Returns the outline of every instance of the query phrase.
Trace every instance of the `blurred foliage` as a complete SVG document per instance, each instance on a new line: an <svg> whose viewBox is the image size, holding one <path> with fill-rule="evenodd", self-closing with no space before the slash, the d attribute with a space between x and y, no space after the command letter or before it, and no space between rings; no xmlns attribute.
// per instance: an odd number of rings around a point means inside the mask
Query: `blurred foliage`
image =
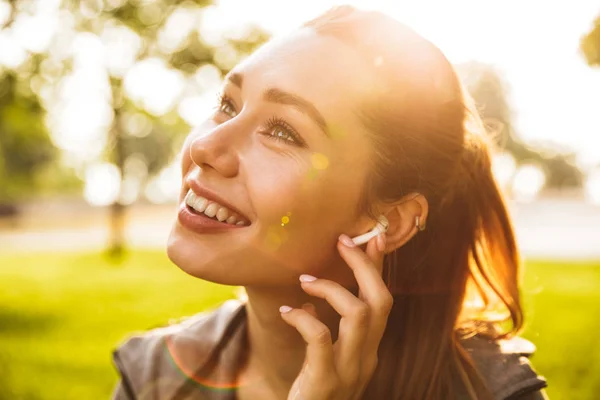
<svg viewBox="0 0 600 400"><path fill-rule="evenodd" d="M30 75L19 71L10 71L0 75L0 204L16 202L26 194L30 194L39 187L36 183L41 170L55 160L58 152L51 141L44 120L44 112L39 100L26 86Z"/></svg>
<svg viewBox="0 0 600 400"><path fill-rule="evenodd" d="M121 24L129 28L141 38L142 47L137 54L138 60L153 57L165 59L169 65L187 75L191 75L203 64L215 64L224 74L239 61L267 39L267 35L255 27L246 40L238 41L228 40L221 46L227 46L235 52L233 61L225 66L216 56L219 49L203 42L197 30L191 30L186 37L176 48L167 50L159 45L159 35L169 16L177 12L195 12L204 7L211 5L210 1L198 0L175 1L171 0L155 1L109 1L86 0L82 1L67 1L66 6L78 18L77 25L82 29L90 31L99 35L107 24L117 25ZM114 123L111 129L108 151L110 160L123 172L128 157L142 155L145 160L149 178L157 173L170 161L175 149L179 148L180 143L177 139L186 134L189 128L177 113L173 112L168 117L151 115L131 101L114 101ZM120 204L113 204L112 211L113 240L110 251L118 256L123 251L123 222L125 208ZM149 133L141 137L128 135L123 128L123 119L128 115L138 113L150 123ZM125 99L122 77L112 74L111 78L112 99Z"/></svg>
<svg viewBox="0 0 600 400"><path fill-rule="evenodd" d="M131 64L146 60L162 60L170 68L179 72L187 82L203 65L214 65L221 74L227 73L231 68L268 39L268 35L256 26L245 26L241 35L236 31L208 44L203 38L200 24L202 12L213 4L210 0L63 0L60 4L61 21L71 24L75 33L87 32L99 38L107 34L107 28L121 29L117 35L125 35L139 44ZM62 79L73 70L74 55L69 53L74 41L74 34L69 38L55 38L48 50L38 54L28 53L27 68L27 74L9 70L0 75L0 151L3 157L0 163L0 198L13 198L18 188L26 188L30 193L35 185L34 172L54 159L56 152L49 138L44 119L40 90L32 90L33 82L42 82L56 88L60 86ZM107 65L109 93L112 110L112 124L107 130L106 147L103 152L105 160L116 165L125 180L125 165L132 156L146 164L145 173L138 177L141 188L172 160L190 128L174 108L162 114L146 108L142 102L128 98L124 85L126 71L111 68ZM9 30L21 15L31 14L40 4L30 0L11 0L9 17L1 29ZM122 222L113 220L123 220L126 204L118 204L119 198L112 207L113 249L118 254L122 248ZM186 17L193 16L193 23L183 39L171 40L164 32L179 22L184 13ZM132 132L128 127L132 118L144 125L144 132ZM53 45L60 52L67 52L67 56L58 58L50 52ZM127 37L116 37L116 43L124 41ZM39 71L42 64L46 66L46 71Z"/></svg>
<svg viewBox="0 0 600 400"><path fill-rule="evenodd" d="M581 42L581 49L586 59L587 63L591 66L600 67L600 16L595 19L592 27L589 32L582 37Z"/></svg>
<svg viewBox="0 0 600 400"><path fill-rule="evenodd" d="M576 155L572 152L558 152L547 146L525 144L520 138L514 127L513 118L508 99L507 86L499 72L490 65L477 62L470 62L457 66L457 71L463 80L474 100L484 122L493 136L499 150L505 151L512 155L518 165L531 163L537 165L544 170L546 177L546 187L553 188L582 187L584 175L575 164Z"/></svg>
<svg viewBox="0 0 600 400"><path fill-rule="evenodd" d="M210 1L198 0L175 1L171 0L145 1L109 1L85 0L83 1L67 1L66 6L77 19L76 23L80 28L100 35L105 26L111 24L117 26L121 24L129 28L141 38L142 45L137 56L138 60L156 57L166 60L169 66L176 69L189 76L201 66L207 64L214 64L224 74L239 61L267 39L267 35L254 26L243 40L228 39L217 48L203 42L197 30L193 29L186 36L175 48L160 46L160 32L168 21L168 17L178 12L193 13L204 7L211 5ZM168 119L164 116L152 115L131 101L127 101L124 91L122 76L112 74L110 78L113 99L118 99L123 101L114 101L114 123L110 131L110 139L108 145L109 160L115 164L122 173L129 157L142 155L147 167L147 177L151 177L162 169L170 160L175 151L180 145L179 139L188 132L189 127L176 112L171 112ZM113 204L112 211L113 240L110 251L118 255L123 251L123 222L125 208L120 204ZM127 134L124 129L124 119L133 114L137 114L150 123L149 132L141 137ZM231 56L228 63L224 63L217 55L222 48L229 48Z"/></svg>

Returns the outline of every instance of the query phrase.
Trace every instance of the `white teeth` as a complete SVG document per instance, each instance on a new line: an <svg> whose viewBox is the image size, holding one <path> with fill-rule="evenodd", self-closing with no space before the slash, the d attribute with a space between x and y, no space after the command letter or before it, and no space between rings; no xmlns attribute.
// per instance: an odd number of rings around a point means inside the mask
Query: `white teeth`
<svg viewBox="0 0 600 400"><path fill-rule="evenodd" d="M187 205L191 207L197 211L201 213L204 212L205 209L208 203L208 200L202 196L198 196L190 190L186 196L185 201Z"/></svg>
<svg viewBox="0 0 600 400"><path fill-rule="evenodd" d="M216 214L217 219L221 222L225 221L229 216L229 210L226 208L222 207L220 208L219 208Z"/></svg>
<svg viewBox="0 0 600 400"><path fill-rule="evenodd" d="M185 203L199 213L203 213L209 217L212 218L216 217L218 221L241 226L246 225L245 221L241 220L238 221L238 217L231 211L225 207L213 202L209 204L209 200L201 196L196 195L192 190L189 190L185 198Z"/></svg>
<svg viewBox="0 0 600 400"><path fill-rule="evenodd" d="M212 204L208 205L204 211L204 214L212 218L213 217L215 216L217 211L219 207L219 205L215 203L210 203Z"/></svg>
<svg viewBox="0 0 600 400"><path fill-rule="evenodd" d="M185 199L185 203L189 206L193 208L196 200L197 198L195 194L191 191L189 191L186 196Z"/></svg>
<svg viewBox="0 0 600 400"><path fill-rule="evenodd" d="M200 196L197 196L197 199L194 204L193 208L197 211L202 213L203 212L204 212L208 204L208 200L207 199Z"/></svg>

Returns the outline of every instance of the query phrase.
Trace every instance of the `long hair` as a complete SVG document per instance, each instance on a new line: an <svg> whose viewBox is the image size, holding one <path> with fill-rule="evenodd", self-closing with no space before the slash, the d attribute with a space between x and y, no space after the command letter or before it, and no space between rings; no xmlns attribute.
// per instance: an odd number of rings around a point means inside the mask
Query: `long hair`
<svg viewBox="0 0 600 400"><path fill-rule="evenodd" d="M333 37L350 46L371 65L379 83L372 96L359 102L356 110L368 132L375 152L361 210L374 214L369 206L373 200L396 201L413 192L422 193L428 201L429 211L426 230L419 233L406 244L386 256L384 262L384 278L395 300L379 350L377 368L364 394L364 399L452 399L457 398L492 399L492 395L461 342L467 336L477 334L493 340L517 334L523 323L517 280L520 259L504 199L492 174L489 143L482 123L470 98L449 61L435 46L401 23L380 13L360 11L348 6L334 8L304 25L319 34Z"/></svg>

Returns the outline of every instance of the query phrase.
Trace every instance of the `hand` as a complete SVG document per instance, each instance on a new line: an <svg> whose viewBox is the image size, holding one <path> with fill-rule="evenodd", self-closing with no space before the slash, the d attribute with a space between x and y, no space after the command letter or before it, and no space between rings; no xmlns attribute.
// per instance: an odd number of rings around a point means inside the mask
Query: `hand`
<svg viewBox="0 0 600 400"><path fill-rule="evenodd" d="M306 305L299 309L291 309L286 306L281 306L282 317L286 322L297 329L307 343L307 348L305 362L288 395L288 400L343 400L360 399L375 370L378 360L377 351L387 323L387 319L393 303L393 298L381 277L385 244L385 236L381 234L368 242L365 254L359 247L353 247L350 238L345 235L340 236L337 246L342 257L353 271L359 286L358 298L349 291L336 282L324 279L316 279L312 281L303 281L304 277L313 278L304 274L300 278L302 287L308 294L325 299L341 316L338 338L332 345L331 331L317 317L314 306Z"/></svg>

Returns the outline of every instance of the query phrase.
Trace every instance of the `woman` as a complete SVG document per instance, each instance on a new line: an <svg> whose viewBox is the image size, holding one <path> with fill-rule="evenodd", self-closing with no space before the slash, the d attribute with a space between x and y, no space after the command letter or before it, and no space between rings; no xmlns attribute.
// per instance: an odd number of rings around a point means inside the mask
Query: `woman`
<svg viewBox="0 0 600 400"><path fill-rule="evenodd" d="M402 24L382 14L340 6L311 21L287 37L269 42L228 74L215 115L191 133L183 146L181 206L168 243L168 256L182 270L195 277L221 284L245 286L247 300L234 300L179 323L130 338L115 351L115 362L122 376L114 397L118 399L409 399L544 399L545 380L533 371L527 359L534 345L514 336L524 323L517 282L519 258L505 204L491 173L489 152L480 122L450 63L436 47ZM382 215L390 222L387 230L358 247L350 238L371 230Z"/></svg>

